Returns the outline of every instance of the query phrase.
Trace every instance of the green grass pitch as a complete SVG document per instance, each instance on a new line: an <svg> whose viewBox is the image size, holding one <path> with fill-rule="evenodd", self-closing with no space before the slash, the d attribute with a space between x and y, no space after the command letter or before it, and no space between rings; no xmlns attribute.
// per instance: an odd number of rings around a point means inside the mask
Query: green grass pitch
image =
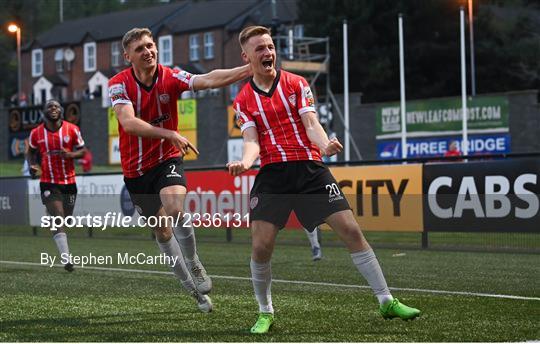
<svg viewBox="0 0 540 344"><path fill-rule="evenodd" d="M390 287L412 289L392 291L403 302L421 309L424 313L419 319L407 322L399 320L384 321L377 311L377 302L369 289L349 287L367 284L357 272L344 248L323 245L324 259L319 262L312 262L307 240L302 233L287 231L282 232L272 262L274 279L283 280L272 284L276 321L270 335L252 336L248 330L256 319L257 307L252 291L249 269L250 248L246 231L234 231L236 241L226 244L223 232L219 232L219 241L214 231L198 231L200 256L214 280L214 289L211 294L215 308L211 314L200 314L193 300L183 293L172 275L129 271L96 270L79 268L71 275L60 268L11 264L4 261L39 263L40 252L56 253L56 247L46 232L32 237L27 230L23 233L1 233L0 239L0 341L95 342L127 341L192 342L216 341L223 342L321 342L408 342L513 341L540 340L540 318L539 255L529 254L382 249L376 250ZM121 237L103 238L99 233L91 239L68 232L70 248L74 254L114 254L121 252L159 254L157 247L145 231L139 238ZM102 267L168 272L167 267L142 265L122 266L114 265ZM533 298L528 300L474 295L466 292L521 296ZM326 282L340 285L294 283L289 281ZM465 292L465 294L437 293L424 290ZM285 242L290 238L306 245L290 245ZM332 241L333 234L324 232L325 242Z"/></svg>

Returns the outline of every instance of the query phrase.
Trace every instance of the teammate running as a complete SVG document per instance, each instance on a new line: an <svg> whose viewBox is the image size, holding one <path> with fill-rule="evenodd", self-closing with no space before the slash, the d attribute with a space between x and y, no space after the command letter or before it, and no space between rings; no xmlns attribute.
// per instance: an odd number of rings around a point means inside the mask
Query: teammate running
<svg viewBox="0 0 540 344"><path fill-rule="evenodd" d="M144 216L171 216L176 219L183 213L186 188L182 157L191 150L198 154L197 149L184 137L177 132L178 123L177 100L183 92L222 87L246 78L250 75L250 65L224 70L217 70L201 75L194 75L182 70L169 68L157 63L158 52L150 30L146 28L134 28L125 34L122 41L125 59L133 66L117 74L109 82L109 95L119 122L119 127L121 162L126 186L133 202L140 214ZM212 303L207 294L211 291L212 283L198 257L193 227L180 224L172 230L170 224L160 226L153 228L159 248L166 256L177 257L178 264L172 267L174 273L184 287L197 300L200 311L207 312L212 311Z"/></svg>
<svg viewBox="0 0 540 344"><path fill-rule="evenodd" d="M252 242L251 271L254 290L259 306L259 318L250 331L257 334L267 333L274 321L274 312L271 296L271 259L277 233L285 224L293 209L304 228L314 228L325 221L341 237L350 253L354 264L370 285L379 302L381 315L386 318L412 319L420 315L420 310L403 305L391 295L375 254L361 232L348 203L328 168L321 161L321 154L331 156L341 151L343 147L337 139L329 140L319 122L315 111L313 95L305 79L289 72L275 69L276 53L269 29L259 26L251 26L242 30L239 36L243 60L251 65L253 77L238 94L233 105L244 140L242 161L235 161L227 164L230 173L236 176L248 170L260 154L261 166L250 195Z"/></svg>
<svg viewBox="0 0 540 344"><path fill-rule="evenodd" d="M40 188L42 202L45 206L49 215L64 217L73 215L77 191L75 176L74 159L80 159L85 153L84 143L79 128L75 125L63 119L63 108L57 100L50 100L45 103L43 111L43 123L32 130L29 137L29 146L26 158L30 168L30 173L33 178L40 178ZM74 271L73 264L68 260L69 250L65 228L58 228L53 232L53 238L60 254L60 261L64 264L64 268L69 272ZM39 154L41 158L41 163L37 164Z"/></svg>

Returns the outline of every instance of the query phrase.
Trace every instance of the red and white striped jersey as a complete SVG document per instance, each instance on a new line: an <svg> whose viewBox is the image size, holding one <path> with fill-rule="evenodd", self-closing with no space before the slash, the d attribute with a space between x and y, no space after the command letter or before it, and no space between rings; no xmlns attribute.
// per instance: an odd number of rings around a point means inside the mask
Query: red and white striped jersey
<svg viewBox="0 0 540 344"><path fill-rule="evenodd" d="M73 151L81 148L85 145L78 126L67 121L63 120L60 128L56 131L50 131L46 128L44 122L32 130L29 137L29 144L33 149L37 149L41 157L41 166L42 172L40 181L45 183L64 184L75 184L75 176L74 159L63 159L58 153L64 150L69 151Z"/></svg>
<svg viewBox="0 0 540 344"><path fill-rule="evenodd" d="M177 69L173 70L159 64L151 86L147 87L136 79L133 68L126 69L114 76L109 82L109 96L113 106L120 104L131 104L137 117L153 125L172 130L178 130L178 117L177 100L183 91L191 89L195 75ZM127 134L119 122L119 134L121 162L124 176L128 178L138 177L163 161L181 155L179 150L168 141L154 138L145 138Z"/></svg>
<svg viewBox="0 0 540 344"><path fill-rule="evenodd" d="M290 161L309 160L321 161L320 149L309 140L300 116L309 112L315 112L314 99L310 88L306 81L303 77L279 69L269 93L259 89L252 80L244 86L237 96L233 104L238 125L242 131L250 127L256 127L260 146L261 167L267 164Z"/></svg>

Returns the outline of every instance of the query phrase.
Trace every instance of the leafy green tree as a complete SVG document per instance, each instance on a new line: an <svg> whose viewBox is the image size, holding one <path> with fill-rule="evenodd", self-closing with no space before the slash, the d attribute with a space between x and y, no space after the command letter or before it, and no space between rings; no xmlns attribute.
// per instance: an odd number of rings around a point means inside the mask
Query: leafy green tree
<svg viewBox="0 0 540 344"><path fill-rule="evenodd" d="M364 102L398 100L399 96L398 14L403 13L404 23L406 92L408 99L457 95L461 92L459 24L459 7L467 3L463 0L403 0L399 1L383 0L304 0L299 2L299 22L304 24L307 36L329 36L331 40L331 79L334 92L342 93L343 71L342 20L347 19L349 26L349 74L351 91L363 93ZM483 0L480 6L475 0L475 57L477 93L497 92L540 87L540 5L536 1L519 0L507 1ZM467 85L470 93L470 65L467 69L468 76ZM469 64L469 45L467 40L467 64Z"/></svg>

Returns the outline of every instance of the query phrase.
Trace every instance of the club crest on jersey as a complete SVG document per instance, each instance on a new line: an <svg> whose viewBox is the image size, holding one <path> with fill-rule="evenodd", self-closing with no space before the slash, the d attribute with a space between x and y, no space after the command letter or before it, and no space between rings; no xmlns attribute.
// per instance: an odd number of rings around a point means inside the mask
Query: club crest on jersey
<svg viewBox="0 0 540 344"><path fill-rule="evenodd" d="M159 97L160 102L163 104L165 104L169 103L170 99L170 98L169 94L160 94Z"/></svg>
<svg viewBox="0 0 540 344"><path fill-rule="evenodd" d="M289 96L288 99L291 104L291 105L295 106L296 104L296 94L293 94Z"/></svg>
<svg viewBox="0 0 540 344"><path fill-rule="evenodd" d="M65 144L69 143L70 139L70 137L68 136L64 136L63 139L64 143L67 143Z"/></svg>

